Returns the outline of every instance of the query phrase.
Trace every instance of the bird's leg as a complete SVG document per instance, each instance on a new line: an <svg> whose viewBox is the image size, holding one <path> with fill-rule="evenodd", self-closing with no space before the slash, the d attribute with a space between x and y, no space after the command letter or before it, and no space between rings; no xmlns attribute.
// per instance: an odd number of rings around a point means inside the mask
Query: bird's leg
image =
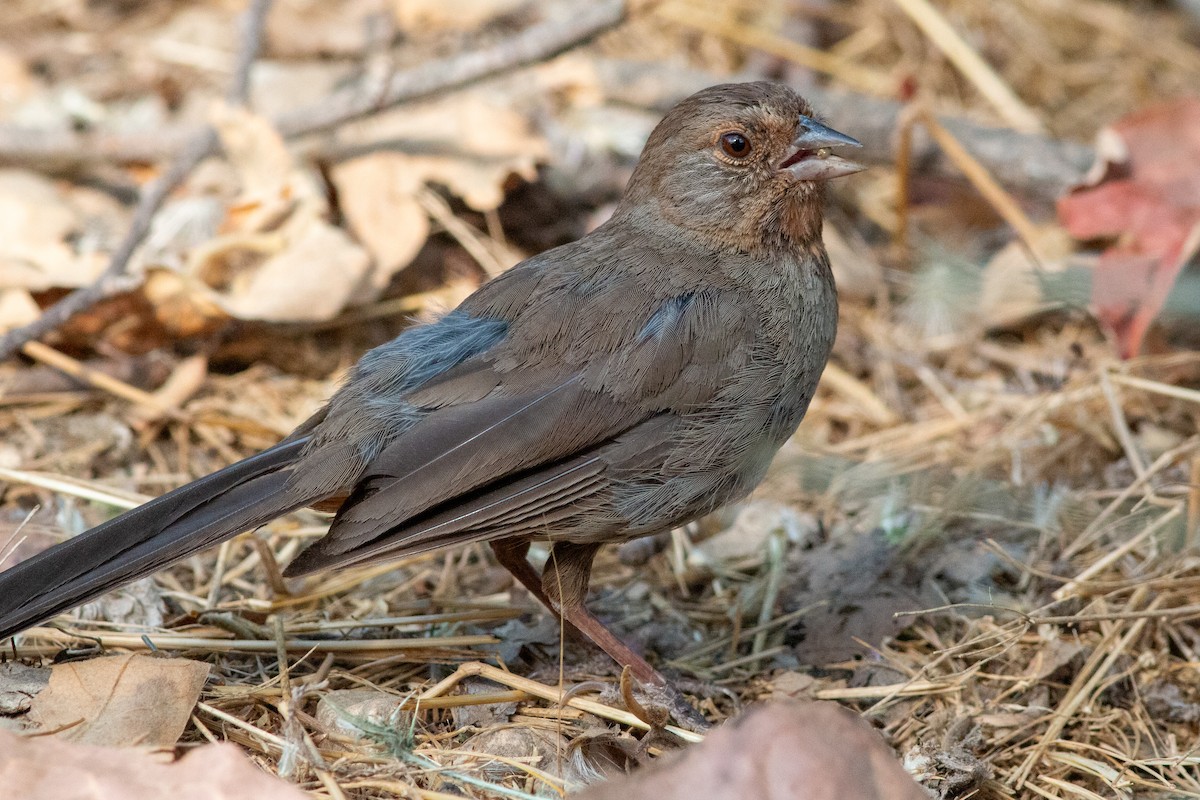
<svg viewBox="0 0 1200 800"><path fill-rule="evenodd" d="M526 558L531 543L523 540L501 540L489 542L499 563L506 569L540 602L553 611L553 606L543 590L541 577Z"/></svg>
<svg viewBox="0 0 1200 800"><path fill-rule="evenodd" d="M592 562L599 545L556 544L543 574L539 576L527 559L530 543L523 541L492 541L491 546L499 562L544 605L562 619L563 624L577 631L602 649L620 665L629 667L632 674L684 725L695 730L705 730L709 725L686 700L671 683L611 631L585 607L585 603Z"/></svg>
<svg viewBox="0 0 1200 800"><path fill-rule="evenodd" d="M709 725L671 683L616 635L586 608L585 603L593 560L600 545L559 542L554 545L541 579L543 595L548 606L605 652L623 667L628 667L633 676L682 724L696 730L706 729Z"/></svg>
<svg viewBox="0 0 1200 800"><path fill-rule="evenodd" d="M558 614L609 655L621 666L629 666L632 673L640 682L654 684L666 683L665 679L586 608L585 603L593 559L600 545L580 545L561 542L554 545L540 580L543 600L554 613Z"/></svg>

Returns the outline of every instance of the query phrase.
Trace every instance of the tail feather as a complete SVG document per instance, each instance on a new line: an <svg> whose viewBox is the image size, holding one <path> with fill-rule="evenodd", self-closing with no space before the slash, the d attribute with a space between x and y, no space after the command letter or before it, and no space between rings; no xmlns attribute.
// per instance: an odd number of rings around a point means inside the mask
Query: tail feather
<svg viewBox="0 0 1200 800"><path fill-rule="evenodd" d="M291 440L168 493L35 556L0 573L0 640L215 544L316 500L285 491L289 471L283 469L297 460L306 439Z"/></svg>

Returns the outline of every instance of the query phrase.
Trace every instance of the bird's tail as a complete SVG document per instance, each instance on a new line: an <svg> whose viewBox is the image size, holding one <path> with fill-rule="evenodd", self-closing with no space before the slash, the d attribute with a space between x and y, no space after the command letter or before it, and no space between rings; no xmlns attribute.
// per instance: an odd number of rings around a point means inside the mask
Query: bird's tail
<svg viewBox="0 0 1200 800"><path fill-rule="evenodd" d="M317 498L301 497L285 489L291 466L298 458L307 438L298 438L281 444L175 490L51 548L0 573L0 640L91 600L115 588L145 576L201 550L308 504Z"/></svg>

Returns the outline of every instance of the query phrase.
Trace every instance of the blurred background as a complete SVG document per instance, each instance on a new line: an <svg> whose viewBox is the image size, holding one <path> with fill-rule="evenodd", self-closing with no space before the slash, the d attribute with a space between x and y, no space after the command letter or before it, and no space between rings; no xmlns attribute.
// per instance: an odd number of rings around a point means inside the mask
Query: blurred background
<svg viewBox="0 0 1200 800"><path fill-rule="evenodd" d="M1192 741L1200 714L1200 560L1200 326L1200 6L1193 0L679 0L581 3L546 0L8 0L0 8L0 356L0 554L14 562L123 508L273 444L326 400L349 364L411 323L443 311L522 258L581 236L608 216L652 126L675 101L711 83L769 78L796 87L833 127L862 140L869 171L832 185L825 231L843 303L836 351L807 419L753 499L691 527L605 553L596 574L596 608L671 670L705 687L705 711L720 718L757 699L822 696L865 714L937 797L1125 797L1144 792L1200 792ZM480 548L288 586L271 571L321 531L321 515L306 511L138 586L46 638L28 637L17 652L35 659L89 636L137 650L140 631L183 632L226 684L262 689L261 658L193 644L234 635L224 614L258 624L285 608L287 629L354 639L382 635L368 621L433 611L484 611L402 631L497 636L502 661L550 685L558 680L559 632L530 605L519 620L494 616L513 602L504 574ZM428 664L494 658L495 648L448 645L425 657L376 663L316 651L292 664L294 674L322 673L326 692L420 687L440 674ZM501 725L540 730L523 707L484 706L476 719L431 709L420 716L423 753ZM210 686L205 702L271 731L290 723L276 704L235 703ZM336 797L328 782L249 738L243 744L316 795ZM516 755L591 741L586 714ZM183 741L239 737L210 711L198 711ZM567 678L610 674L568 642ZM399 796L375 787L355 794L353 766L327 773L352 796ZM531 779L500 771L487 779L512 787ZM429 779L401 771L400 784L429 788Z"/></svg>

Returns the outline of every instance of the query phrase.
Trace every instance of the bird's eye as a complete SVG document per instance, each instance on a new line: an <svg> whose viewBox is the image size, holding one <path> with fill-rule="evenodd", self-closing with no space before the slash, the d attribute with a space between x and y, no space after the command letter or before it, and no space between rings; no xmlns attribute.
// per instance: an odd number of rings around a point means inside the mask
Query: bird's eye
<svg viewBox="0 0 1200 800"><path fill-rule="evenodd" d="M749 139L744 134L737 132L727 132L722 135L720 139L721 148L725 155L735 159L742 159L749 155L752 149Z"/></svg>

